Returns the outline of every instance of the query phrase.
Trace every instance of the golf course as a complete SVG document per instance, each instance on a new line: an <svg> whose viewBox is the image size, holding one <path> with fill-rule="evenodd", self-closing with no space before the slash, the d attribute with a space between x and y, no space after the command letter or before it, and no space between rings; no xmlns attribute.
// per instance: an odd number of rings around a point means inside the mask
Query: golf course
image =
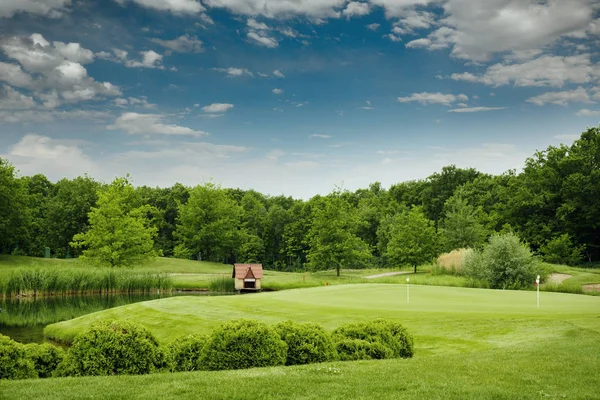
<svg viewBox="0 0 600 400"><path fill-rule="evenodd" d="M153 374L144 376L89 377L0 382L0 398L149 398L161 393L169 397L189 398L371 398L375 395L380 398L596 398L600 380L600 297L557 293L541 293L538 309L535 291L509 291L397 284L349 284L236 296L214 297L175 297L122 306L48 326L45 332L48 337L67 343L95 321L121 319L134 321L149 329L162 345L192 333L208 333L225 321L240 318L256 319L270 324L289 319L299 322L318 322L329 331L344 323L382 318L400 321L414 337L415 353L413 359L337 362L291 367L276 367L234 371Z"/></svg>

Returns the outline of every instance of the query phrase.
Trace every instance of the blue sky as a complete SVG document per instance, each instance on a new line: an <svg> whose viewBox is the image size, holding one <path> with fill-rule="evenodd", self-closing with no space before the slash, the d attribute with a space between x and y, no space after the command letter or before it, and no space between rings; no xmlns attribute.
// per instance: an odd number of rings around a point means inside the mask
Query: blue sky
<svg viewBox="0 0 600 400"><path fill-rule="evenodd" d="M424 178L449 163L493 173L520 168L533 151L562 143L570 144L588 126L598 125L600 118L600 8L597 1L475 0L167 0L9 0L0 2L0 157L7 158L25 175L44 173L52 180L88 173L104 181L130 173L136 185L169 186L176 182L192 185L213 179L222 185L305 198L330 192L336 185L352 190L380 180L385 187L400 181Z"/></svg>

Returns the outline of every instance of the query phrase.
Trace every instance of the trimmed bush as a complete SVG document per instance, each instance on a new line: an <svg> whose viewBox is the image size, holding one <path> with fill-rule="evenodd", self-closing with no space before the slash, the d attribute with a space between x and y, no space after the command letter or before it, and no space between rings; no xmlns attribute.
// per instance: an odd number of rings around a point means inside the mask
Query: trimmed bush
<svg viewBox="0 0 600 400"><path fill-rule="evenodd" d="M35 378L37 376L33 362L27 358L25 346L13 340L6 336L0 334L0 379L18 379Z"/></svg>
<svg viewBox="0 0 600 400"><path fill-rule="evenodd" d="M203 367L209 370L241 369L257 367L275 366L285 364L287 357L287 346L274 329L265 323L244 319L227 322L212 333L204 349L202 363Z"/></svg>
<svg viewBox="0 0 600 400"><path fill-rule="evenodd" d="M113 321L93 324L89 330L80 334L75 338L66 358L59 366L56 375L65 376L108 375L131 374L148 374L167 367L167 358L155 339L148 330L137 324L126 321Z"/></svg>
<svg viewBox="0 0 600 400"><path fill-rule="evenodd" d="M379 342L371 342L359 339L341 339L336 344L336 349L340 361L348 361L363 360L380 359L393 358L393 351Z"/></svg>
<svg viewBox="0 0 600 400"><path fill-rule="evenodd" d="M413 356L413 338L399 322L379 319L374 321L348 324L340 326L333 332L336 343L336 349L341 360L363 359L402 358L409 358Z"/></svg>
<svg viewBox="0 0 600 400"><path fill-rule="evenodd" d="M177 339L169 345L169 349L171 360L171 370L175 372L190 371L194 371L201 370L202 363L201 362L202 353L208 339L208 336L202 335L191 335Z"/></svg>
<svg viewBox="0 0 600 400"><path fill-rule="evenodd" d="M333 360L337 358L337 356L331 336L322 326L312 323L306 323L302 324L291 321L287 321L276 324L275 329L282 339L288 346L287 354L286 365L291 365L317 363Z"/></svg>
<svg viewBox="0 0 600 400"><path fill-rule="evenodd" d="M65 355L63 349L48 343L40 344L36 344L32 343L25 346L26 354L27 358L32 361L38 377L43 378L51 377L59 364L63 361Z"/></svg>

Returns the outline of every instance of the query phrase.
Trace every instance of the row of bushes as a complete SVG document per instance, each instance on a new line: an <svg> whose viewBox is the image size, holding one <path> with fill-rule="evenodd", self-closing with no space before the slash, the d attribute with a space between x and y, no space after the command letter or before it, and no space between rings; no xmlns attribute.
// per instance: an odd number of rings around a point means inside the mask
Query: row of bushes
<svg viewBox="0 0 600 400"><path fill-rule="evenodd" d="M22 270L12 273L6 280L0 281L0 294L8 297L25 293L34 295L41 294L51 294L58 295L92 293L129 292L148 292L154 290L166 290L172 288L172 279L165 273L141 273L129 270L103 269L90 269L83 270L59 271L50 269L28 270Z"/></svg>
<svg viewBox="0 0 600 400"><path fill-rule="evenodd" d="M497 289L521 289L533 287L537 275L541 276L543 281L547 273L536 260L527 244L521 242L518 236L513 233L493 235L482 250L463 249L439 256L437 265L434 269L433 273L449 273L467 277L471 286L476 287L487 287Z"/></svg>
<svg viewBox="0 0 600 400"><path fill-rule="evenodd" d="M15 379L35 377L137 374L146 374L161 371L173 371L222 370L285 365L295 365L340 360L362 360L413 357L413 339L399 322L379 319L372 321L344 325L329 333L321 325L310 323L282 322L273 326L260 322L242 319L225 323L210 335L192 335L176 340L168 346L160 346L151 333L140 325L125 321L101 322L91 326L89 330L77 336L66 354L56 347L46 344L37 347L39 355L34 357L27 347L4 337L0 342L0 378Z"/></svg>

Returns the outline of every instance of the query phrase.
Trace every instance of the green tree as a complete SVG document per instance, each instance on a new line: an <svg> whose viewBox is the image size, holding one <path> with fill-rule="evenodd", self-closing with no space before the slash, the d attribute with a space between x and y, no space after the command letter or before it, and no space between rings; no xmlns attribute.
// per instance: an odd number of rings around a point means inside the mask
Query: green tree
<svg viewBox="0 0 600 400"><path fill-rule="evenodd" d="M30 221L30 211L28 205L27 193L23 181L16 178L16 172L13 166L6 160L0 158L0 251L5 252L9 252L13 250L17 244L27 236L27 227Z"/></svg>
<svg viewBox="0 0 600 400"><path fill-rule="evenodd" d="M314 269L327 269L335 266L338 277L342 267L361 265L371 257L367 244L356 235L358 220L350 207L341 197L339 191L334 191L330 196L322 198L320 207L314 208L314 218L307 238L310 248L307 256L310 266Z"/></svg>
<svg viewBox="0 0 600 400"><path fill-rule="evenodd" d="M412 207L410 211L405 211L394 216L388 225L388 232L383 234L384 237L388 235L385 255L387 256L390 262L399 265L413 265L415 274L418 265L430 261L436 254L437 234L433 222L427 218L420 207Z"/></svg>
<svg viewBox="0 0 600 400"><path fill-rule="evenodd" d="M178 244L175 251L175 255L181 257L195 256L200 253L203 260L221 261L227 257L235 254L239 249L241 237L240 225L241 208L223 189L211 182L197 186L190 190L190 196L187 203L180 206L180 213L175 235L178 240Z"/></svg>
<svg viewBox="0 0 600 400"><path fill-rule="evenodd" d="M486 232L481 220L481 211L470 205L467 200L459 193L450 198L445 205L445 214L444 218L441 222L440 234L442 243L446 251L464 248L477 248L481 246L485 240Z"/></svg>
<svg viewBox="0 0 600 400"><path fill-rule="evenodd" d="M134 207L139 201L135 195L135 190L127 178L117 178L109 185L99 191L97 205L91 209L89 215L90 229L86 232L75 235L71 244L74 248L83 248L83 259L102 265L107 265L112 267L121 266L129 266L144 262L158 255L154 248L154 239L157 233L156 228L150 226L148 216L149 206Z"/></svg>

